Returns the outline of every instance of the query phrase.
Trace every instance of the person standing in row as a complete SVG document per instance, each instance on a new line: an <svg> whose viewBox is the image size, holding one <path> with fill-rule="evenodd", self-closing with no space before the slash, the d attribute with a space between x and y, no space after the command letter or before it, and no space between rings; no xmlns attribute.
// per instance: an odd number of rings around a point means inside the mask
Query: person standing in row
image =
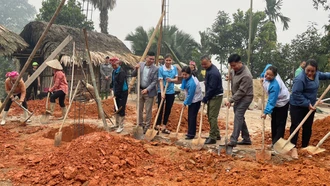
<svg viewBox="0 0 330 186"><path fill-rule="evenodd" d="M159 116L157 120L157 123L156 130L160 129L162 133L166 134L170 134L170 132L166 127L168 120L174 101L175 97L174 82L178 81L178 72L176 66L172 65L172 59L173 59L172 55L168 54L165 57L165 61L164 65L160 66L158 72L159 85L158 94L158 109L160 109ZM161 108L160 105L161 99L165 99L163 104ZM162 118L163 114L164 104L165 106L164 118ZM168 86L166 92L165 91L165 86L168 82ZM164 124L159 128L161 124L162 123Z"/></svg>
<svg viewBox="0 0 330 186"><path fill-rule="evenodd" d="M185 92L186 98L183 103L183 107L188 106L188 132L186 136L186 140L190 140L194 138L196 134L197 118L198 113L201 103L201 101L203 98L201 87L198 80L194 75L193 77L190 67L186 66L185 65L182 69L182 75L183 79L181 87Z"/></svg>
<svg viewBox="0 0 330 186"><path fill-rule="evenodd" d="M205 55L201 57L201 66L206 70L205 85L205 95L202 100L203 104L207 104L207 112L208 120L210 124L210 130L209 137L206 139L205 144L215 144L217 140L221 140L219 127L218 126L218 117L220 110L221 105L223 96L223 91L221 74L220 73L216 66L212 64L210 57L206 55Z"/></svg>
<svg viewBox="0 0 330 186"><path fill-rule="evenodd" d="M260 77L263 78L263 86L264 90L268 95L268 99L267 104L261 116L264 120L268 114L271 114L271 125L272 147L279 139L284 137L285 130L288 113L290 94L288 90L277 71L277 68L269 64L265 68Z"/></svg>
<svg viewBox="0 0 330 186"><path fill-rule="evenodd" d="M110 60L108 55L105 59L105 63L100 65L101 81L101 96L102 100L108 98L108 95L112 96L111 95L110 85L112 80L112 75L113 69L110 63Z"/></svg>
<svg viewBox="0 0 330 186"><path fill-rule="evenodd" d="M197 66L196 68L196 63L194 61L190 61L189 64L189 66L191 70L193 76L198 77L197 75L198 71Z"/></svg>
<svg viewBox="0 0 330 186"><path fill-rule="evenodd" d="M27 100L36 99L36 98L38 94L38 89L39 89L41 84L40 83L40 76L38 76L31 84L27 89L27 97L26 95ZM37 69L39 64L37 62L33 62L32 65L32 69L28 71L28 77L29 79L32 75ZM31 99L32 88L33 90L33 96Z"/></svg>
<svg viewBox="0 0 330 186"><path fill-rule="evenodd" d="M2 120L0 124L3 125L5 125L8 112L13 101L15 101L16 97L20 98L17 100L19 103L20 104L27 109L27 104L25 99L26 95L26 88L23 80L21 79L9 99L2 113ZM5 90L8 95L11 90L16 81L17 81L19 74L17 71L11 71L13 72L8 72L6 75L7 79L5 81ZM28 118L28 114L25 110L23 116L25 119ZM26 121L29 122L31 122L31 120Z"/></svg>
<svg viewBox="0 0 330 186"><path fill-rule="evenodd" d="M151 122L152 116L152 110L153 102L157 93L157 86L156 88L158 77L158 69L159 68L154 65L155 57L155 53L150 51L147 54L145 62L141 62L139 63L135 66L135 70L132 72L132 76L136 78L138 70L140 70L140 87L136 87L137 91L141 91L139 102L139 125L143 127L145 133L149 127ZM144 123L143 113L145 107L146 117L145 121Z"/></svg>
<svg viewBox="0 0 330 186"><path fill-rule="evenodd" d="M303 61L299 64L301 65L296 69L295 73L295 77L296 77L302 72L303 72L306 65L306 63L307 62Z"/></svg>
<svg viewBox="0 0 330 186"><path fill-rule="evenodd" d="M302 148L308 147L312 132L312 126L314 118L315 110L314 104L316 103L317 93L319 86L321 80L330 80L330 73L323 73L318 71L318 67L317 62L313 59L309 59L306 64L305 68L294 80L292 89L292 93L290 97L290 108L291 122L290 133L292 133L311 109L313 111L312 113L305 122L302 127ZM298 153L296 147L292 149L291 154L292 158L298 159ZM296 135L292 138L291 143L295 145L297 144L299 130Z"/></svg>
<svg viewBox="0 0 330 186"><path fill-rule="evenodd" d="M55 100L58 99L59 99L59 104L61 108L62 112L62 116L58 119L63 119L66 113L67 109L65 103L65 96L68 95L68 85L67 81L66 76L62 70L63 70L63 68L59 61L55 59L56 60L47 61L46 64L53 69L54 76L53 79L54 82L53 87L52 87L47 91L52 92L52 93L50 97L50 110L45 111L51 115L53 114L55 107Z"/></svg>
<svg viewBox="0 0 330 186"><path fill-rule="evenodd" d="M115 115L116 121L116 127L118 127L116 131L117 133L121 133L123 131L124 127L124 123L126 106L127 102L128 94L128 89L127 78L126 73L120 65L122 63L118 58L114 57L110 59L113 69L114 69L112 73L112 81L111 86L113 89L114 93L114 97L118 107L118 109L121 108L121 110Z"/></svg>
<svg viewBox="0 0 330 186"><path fill-rule="evenodd" d="M237 54L232 54L228 59L231 68L230 77L231 81L232 97L227 101L225 105L229 108L233 102L234 104L234 129L230 138L230 143L227 145L234 147L238 144L241 145L252 145L247 125L245 121L245 117L244 116L246 111L253 100L253 82L251 73L247 67L241 62L241 57ZM237 142L239 136L241 132L243 140L241 142Z"/></svg>

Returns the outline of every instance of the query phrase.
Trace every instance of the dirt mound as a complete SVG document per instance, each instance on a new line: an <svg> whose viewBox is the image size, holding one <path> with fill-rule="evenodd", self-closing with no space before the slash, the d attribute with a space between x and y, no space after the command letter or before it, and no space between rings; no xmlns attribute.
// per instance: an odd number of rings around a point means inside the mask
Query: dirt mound
<svg viewBox="0 0 330 186"><path fill-rule="evenodd" d="M312 130L313 128L312 136L310 141L310 145L317 145L318 142L329 132L330 132L330 116L327 117L323 119L319 119L314 121ZM320 147L325 148L330 150L330 138L328 138L322 145L322 146Z"/></svg>
<svg viewBox="0 0 330 186"><path fill-rule="evenodd" d="M80 185L89 180L89 185L124 184L129 182L132 183L141 184L142 180L130 178L138 178L150 175L148 169L141 165L142 159L147 160L153 157L151 156L143 146L141 142L131 139L118 136L112 136L108 133L104 132L99 132L80 137L73 141L65 148L60 148L55 152L38 157L36 156L32 158L30 157L21 160L21 164L26 166L21 170L16 172L12 172L11 176L13 181L20 183L30 184L51 185Z"/></svg>

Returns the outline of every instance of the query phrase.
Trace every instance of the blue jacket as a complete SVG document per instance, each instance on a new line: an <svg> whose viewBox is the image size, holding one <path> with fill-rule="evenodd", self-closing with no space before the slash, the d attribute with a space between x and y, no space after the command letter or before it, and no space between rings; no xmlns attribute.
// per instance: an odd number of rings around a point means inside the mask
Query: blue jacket
<svg viewBox="0 0 330 186"><path fill-rule="evenodd" d="M186 105L190 105L193 103L195 103L201 101L203 97L200 85L198 79L193 75L192 75L187 79L183 79L181 86L181 89L185 90L186 95L186 99L185 99L183 104Z"/></svg>
<svg viewBox="0 0 330 186"><path fill-rule="evenodd" d="M206 71L205 83L205 87L206 91L203 100L204 103L210 100L215 96L219 94L223 94L223 90L222 83L221 75L219 71L216 67L216 66L212 64Z"/></svg>
<svg viewBox="0 0 330 186"><path fill-rule="evenodd" d="M307 76L305 72L304 71L298 75L294 80L292 89L292 93L290 97L290 104L295 106L308 107L309 107L310 104L313 105L316 103L317 93L317 91L319 87L319 80L329 80L330 78L330 73L323 73L318 71L316 72L314 80L310 80Z"/></svg>
<svg viewBox="0 0 330 186"><path fill-rule="evenodd" d="M278 98L279 93L280 91L280 87L276 79L275 78L272 80L267 82L269 82L270 83L268 87L268 99L267 104L264 110L264 114L271 114L273 110L276 105Z"/></svg>

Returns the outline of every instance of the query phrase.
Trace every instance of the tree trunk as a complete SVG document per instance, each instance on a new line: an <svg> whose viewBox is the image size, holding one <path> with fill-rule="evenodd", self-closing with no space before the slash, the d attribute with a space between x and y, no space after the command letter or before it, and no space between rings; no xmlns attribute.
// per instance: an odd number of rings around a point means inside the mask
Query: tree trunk
<svg viewBox="0 0 330 186"><path fill-rule="evenodd" d="M109 34L108 33L108 29L107 31L108 25L108 9L101 9L100 12L100 25L99 25L101 29L101 33Z"/></svg>

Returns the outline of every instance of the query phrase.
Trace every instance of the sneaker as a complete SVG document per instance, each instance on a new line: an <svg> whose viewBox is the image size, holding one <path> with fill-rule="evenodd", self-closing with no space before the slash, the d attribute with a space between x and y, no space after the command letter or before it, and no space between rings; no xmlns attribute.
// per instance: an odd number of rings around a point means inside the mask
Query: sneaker
<svg viewBox="0 0 330 186"><path fill-rule="evenodd" d="M298 155L297 148L293 148L291 151L291 157L294 159L298 159Z"/></svg>
<svg viewBox="0 0 330 186"><path fill-rule="evenodd" d="M247 140L243 140L236 143L239 145L251 145L252 143L252 142Z"/></svg>
<svg viewBox="0 0 330 186"><path fill-rule="evenodd" d="M2 120L0 124L1 125L5 125L6 121L4 120Z"/></svg>
<svg viewBox="0 0 330 186"><path fill-rule="evenodd" d="M121 133L122 132L124 128L120 126L119 126L117 130L116 131L117 133Z"/></svg>
<svg viewBox="0 0 330 186"><path fill-rule="evenodd" d="M29 119L25 121L28 123L30 123L33 122Z"/></svg>

